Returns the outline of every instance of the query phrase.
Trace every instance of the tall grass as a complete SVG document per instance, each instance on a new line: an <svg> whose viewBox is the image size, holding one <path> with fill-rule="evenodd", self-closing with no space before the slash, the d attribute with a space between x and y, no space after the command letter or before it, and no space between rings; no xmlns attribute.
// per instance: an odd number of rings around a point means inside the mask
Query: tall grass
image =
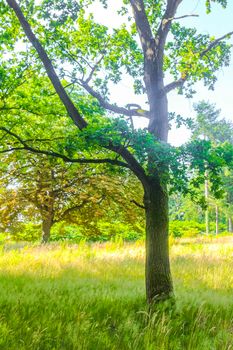
<svg viewBox="0 0 233 350"><path fill-rule="evenodd" d="M228 350L233 349L233 250L231 237L223 240L208 240L204 242L182 241L171 246L172 266L177 301L175 307L168 305L159 306L153 314L148 311L145 302L144 277L144 247L142 243L124 244L67 245L30 246L20 247L5 246L0 253L0 349L9 350L56 350L77 350L86 349L95 350L116 349L181 350Z"/></svg>

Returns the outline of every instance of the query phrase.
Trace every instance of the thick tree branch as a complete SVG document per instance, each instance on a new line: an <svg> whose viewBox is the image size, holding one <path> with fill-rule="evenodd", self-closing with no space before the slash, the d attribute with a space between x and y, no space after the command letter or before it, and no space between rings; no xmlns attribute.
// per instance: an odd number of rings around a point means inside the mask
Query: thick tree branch
<svg viewBox="0 0 233 350"><path fill-rule="evenodd" d="M141 43L144 52L145 54L147 50L150 45L149 43L153 37L152 31L147 17L143 0L130 0L131 5L133 10L133 13L134 17Z"/></svg>
<svg viewBox="0 0 233 350"><path fill-rule="evenodd" d="M40 58L43 63L49 78L51 81L56 91L63 103L69 115L73 120L74 122L81 130L87 126L86 122L76 108L66 92L59 79L56 73L51 61L46 52L32 31L30 26L28 22L24 16L20 8L15 0L6 0L8 4L14 11L25 33L29 40L36 50Z"/></svg>
<svg viewBox="0 0 233 350"><path fill-rule="evenodd" d="M85 81L81 80L80 82L82 87L91 95L98 100L99 103L101 107L115 113L124 115L129 117L133 116L149 118L149 112L147 112L143 115L135 109L128 109L124 107L120 107L116 105L112 104L105 100L101 94L97 92Z"/></svg>
<svg viewBox="0 0 233 350"><path fill-rule="evenodd" d="M134 173L141 181L144 185L147 185L147 181L148 181L146 174L143 168L138 162L128 149L121 145L120 146L110 145L109 148L110 149L115 152L119 154L122 158L126 160L129 166L129 170L130 168Z"/></svg>
<svg viewBox="0 0 233 350"><path fill-rule="evenodd" d="M187 79L187 74L184 79L184 77L182 77L179 79L170 83L167 85L166 85L164 89L165 93L168 93L173 90L177 88L182 87Z"/></svg>
<svg viewBox="0 0 233 350"><path fill-rule="evenodd" d="M156 36L157 57L158 61L158 70L162 72L163 66L164 46L165 48L166 39L171 27L171 19L173 19L176 13L178 7L182 1L183 0L167 0L167 6Z"/></svg>
<svg viewBox="0 0 233 350"><path fill-rule="evenodd" d="M129 166L127 163L120 161L116 159L106 158L95 159L75 158L71 158L65 155L56 152L38 149L30 146L16 134L13 132L9 130L4 127L0 127L0 129L17 140L23 147L11 147L7 149L1 150L0 149L0 154L6 153L14 151L21 151L23 150L28 151L32 153L45 155L54 157L59 158L66 162L74 163L87 164L101 164L106 163L114 165L123 166L121 167L129 168Z"/></svg>
<svg viewBox="0 0 233 350"><path fill-rule="evenodd" d="M15 0L6 0L8 4L14 11L19 20L24 31L29 40L36 50L56 91L58 95L65 107L69 115L73 120L76 126L81 130L87 126L87 122L83 118L67 94L58 77L55 71L51 61L48 56L45 50L42 46L39 41L34 34L28 22L25 18L20 8ZM107 161L99 160L85 160L85 163L94 163L107 162L115 165L119 165L130 168L135 174L143 183L147 183L147 177L143 168L129 151L121 145L117 146L112 144L111 140L109 140L109 145L104 147L121 155L128 164L116 160L108 159ZM40 151L32 148L25 145L23 146L29 151L37 153L43 153ZM55 156L54 152L44 151L43 155L44 154ZM62 156L63 159L70 162L71 160L65 156ZM136 0L137 4L141 3L143 5L143 0ZM76 162L83 162L80 160L76 160ZM61 158L59 154L56 155Z"/></svg>

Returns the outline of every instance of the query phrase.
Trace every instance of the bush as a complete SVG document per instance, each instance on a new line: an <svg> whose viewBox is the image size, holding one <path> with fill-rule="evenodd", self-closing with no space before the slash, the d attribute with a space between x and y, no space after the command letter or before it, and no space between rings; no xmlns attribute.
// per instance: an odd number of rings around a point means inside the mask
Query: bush
<svg viewBox="0 0 233 350"><path fill-rule="evenodd" d="M170 222L169 228L169 232L171 236L175 238L184 237L195 237L201 234L205 234L206 230L206 228L205 223L199 223L195 221L183 221L175 220ZM215 233L215 223L211 222L209 226L210 233ZM219 230L220 232L225 230L225 225L220 223L219 226Z"/></svg>
<svg viewBox="0 0 233 350"><path fill-rule="evenodd" d="M116 242L120 240L130 241L134 241L143 237L144 235L144 229L140 226L139 225L134 227L132 227L132 225L124 223L125 222L120 222L114 221L116 222L99 222L98 227L99 231L101 232L101 236L98 237L98 240L104 241L108 241L111 240Z"/></svg>
<svg viewBox="0 0 233 350"><path fill-rule="evenodd" d="M81 241L85 240L85 238L81 231L81 230L78 225L73 224L73 225L64 224L64 222L61 222L56 224L52 227L50 239L51 242L64 241L71 241L74 243L78 243Z"/></svg>
<svg viewBox="0 0 233 350"><path fill-rule="evenodd" d="M203 224L193 221L182 221L176 220L170 222L169 231L170 235L174 237L174 238L185 237L194 237L200 234L206 233L205 232L205 224Z"/></svg>
<svg viewBox="0 0 233 350"><path fill-rule="evenodd" d="M51 231L50 241L71 241L75 243L78 243L83 240L91 242L102 242L111 241L118 242L122 240L125 241L134 241L143 237L144 237L144 229L137 223L133 225L132 224L119 221L113 221L109 222L100 220L92 225L91 222L86 225L68 224L64 222L61 222L54 225Z"/></svg>
<svg viewBox="0 0 233 350"><path fill-rule="evenodd" d="M18 225L13 228L12 229L7 235L11 238L16 241L24 241L33 242L39 240L41 237L41 224L36 224L31 222L23 223L19 222Z"/></svg>

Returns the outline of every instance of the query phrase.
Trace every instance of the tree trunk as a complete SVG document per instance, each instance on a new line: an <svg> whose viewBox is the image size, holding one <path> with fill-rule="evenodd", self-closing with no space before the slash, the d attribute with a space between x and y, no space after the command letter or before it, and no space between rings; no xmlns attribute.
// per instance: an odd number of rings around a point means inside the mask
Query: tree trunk
<svg viewBox="0 0 233 350"><path fill-rule="evenodd" d="M209 214L208 203L209 191L209 187L208 180L205 180L205 199L207 203L207 208L205 212L205 217L206 231L207 236L209 233ZM207 177L207 172L205 174Z"/></svg>
<svg viewBox="0 0 233 350"><path fill-rule="evenodd" d="M145 191L144 201L146 213L146 289L147 300L149 304L170 298L173 294L173 288L170 269L169 254L168 229L168 198L166 188L162 186L158 181L152 180L154 181L150 181Z"/></svg>
<svg viewBox="0 0 233 350"><path fill-rule="evenodd" d="M151 116L149 124L148 129L158 140L165 142L167 142L168 136L168 105L167 96L165 93L161 93L162 90L163 92L164 87L163 82L160 82L159 87L156 87L153 92L152 96L153 97L149 99L150 103L150 116Z"/></svg>
<svg viewBox="0 0 233 350"><path fill-rule="evenodd" d="M209 211L207 208L205 212L205 217L206 231L206 235L209 235Z"/></svg>
<svg viewBox="0 0 233 350"><path fill-rule="evenodd" d="M231 234L233 231L232 219L230 216L228 219L228 230Z"/></svg>
<svg viewBox="0 0 233 350"><path fill-rule="evenodd" d="M219 209L217 204L215 208L216 214L216 235L220 234L219 233Z"/></svg>
<svg viewBox="0 0 233 350"><path fill-rule="evenodd" d="M42 243L48 243L48 242L50 238L50 233L53 223L53 219L52 215L48 214L44 216L42 220Z"/></svg>

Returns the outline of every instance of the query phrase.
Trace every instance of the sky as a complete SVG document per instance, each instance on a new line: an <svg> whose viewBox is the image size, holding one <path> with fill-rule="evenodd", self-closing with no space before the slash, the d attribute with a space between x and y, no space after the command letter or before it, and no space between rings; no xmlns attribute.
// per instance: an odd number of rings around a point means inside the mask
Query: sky
<svg viewBox="0 0 233 350"><path fill-rule="evenodd" d="M215 104L218 109L221 109L221 116L233 122L233 49L232 52L232 58L230 66L219 71L217 75L218 79L214 91L210 91L201 83L195 84L195 89L198 93L191 99L187 99L173 92L168 95L170 112L175 112L185 117L194 117L193 104L201 100L205 100ZM211 14L207 15L205 9L205 0L184 0L180 7L177 16L193 14L198 14L200 17L189 17L182 20L182 24L191 27L196 27L198 32L211 35L217 38L233 30L233 1L229 0L228 9L224 9L219 5L213 4ZM124 79L118 86L112 86L112 93L111 97L113 101L123 106L129 103L137 103L145 106L144 98L133 94L131 82L129 79ZM105 25L109 26L118 27L122 20L117 14L117 10L122 2L114 0L109 0L109 7L105 11L100 4L95 4L91 10L95 15L95 19ZM189 132L184 128L171 130L168 141L174 145L179 145L187 140L189 136ZM138 126L143 126L143 121L136 121ZM228 41L233 44L233 37Z"/></svg>

